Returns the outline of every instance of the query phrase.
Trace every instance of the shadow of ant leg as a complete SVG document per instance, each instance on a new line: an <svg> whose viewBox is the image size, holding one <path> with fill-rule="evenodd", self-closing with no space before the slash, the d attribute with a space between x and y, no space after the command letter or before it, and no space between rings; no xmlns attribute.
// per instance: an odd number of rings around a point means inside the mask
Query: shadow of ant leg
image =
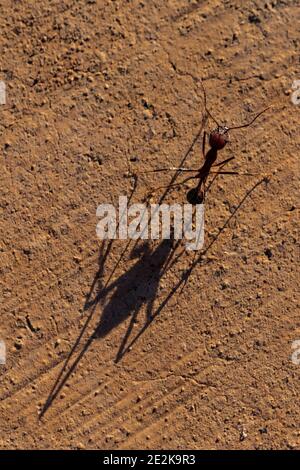
<svg viewBox="0 0 300 470"><path fill-rule="evenodd" d="M101 279L104 273L104 269L106 260L111 250L113 240L110 240L105 251L105 241L104 239L99 250L98 265L98 269L96 273L88 294L87 294L85 302L84 307L83 306L84 311L88 310L97 300L100 291L102 290L103 286ZM95 298L91 300L92 295L96 287L96 291Z"/></svg>
<svg viewBox="0 0 300 470"><path fill-rule="evenodd" d="M261 180L257 181L246 193L243 197L230 215L225 221L223 225L219 228L217 234L213 236L212 240L208 245L203 252L202 252L197 256L195 252L193 261L188 269L185 273L191 273L198 263L201 263L208 252L217 241L222 233L226 228L229 224L232 219L236 216L236 214L247 199L257 187L263 183L268 183L268 179L265 175ZM188 280L185 280L183 287L180 292L185 286Z"/></svg>
<svg viewBox="0 0 300 470"><path fill-rule="evenodd" d="M206 131L204 131L203 136L202 147L202 151L203 157L205 160L205 152L206 138L207 134Z"/></svg>
<svg viewBox="0 0 300 470"><path fill-rule="evenodd" d="M126 350L126 345L133 329L137 316L139 309L136 309L133 313L129 325L123 338L118 351L115 359L114 362L117 363L121 360Z"/></svg>

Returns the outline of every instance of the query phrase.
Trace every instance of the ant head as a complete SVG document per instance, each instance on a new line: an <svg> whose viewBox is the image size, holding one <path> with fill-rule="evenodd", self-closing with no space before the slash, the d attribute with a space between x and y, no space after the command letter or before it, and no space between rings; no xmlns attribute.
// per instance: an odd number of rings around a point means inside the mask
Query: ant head
<svg viewBox="0 0 300 470"><path fill-rule="evenodd" d="M214 149L219 150L223 149L229 140L229 138L228 134L229 128L225 126L219 126L214 130L212 131L209 137L209 142L210 146Z"/></svg>

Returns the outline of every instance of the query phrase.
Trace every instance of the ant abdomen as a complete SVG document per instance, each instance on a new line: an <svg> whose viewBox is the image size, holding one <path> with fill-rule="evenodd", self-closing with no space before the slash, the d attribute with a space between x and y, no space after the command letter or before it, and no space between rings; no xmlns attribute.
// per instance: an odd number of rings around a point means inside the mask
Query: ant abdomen
<svg viewBox="0 0 300 470"><path fill-rule="evenodd" d="M187 194L187 200L189 204L194 205L200 204L203 203L204 199L204 192L196 187L189 190Z"/></svg>

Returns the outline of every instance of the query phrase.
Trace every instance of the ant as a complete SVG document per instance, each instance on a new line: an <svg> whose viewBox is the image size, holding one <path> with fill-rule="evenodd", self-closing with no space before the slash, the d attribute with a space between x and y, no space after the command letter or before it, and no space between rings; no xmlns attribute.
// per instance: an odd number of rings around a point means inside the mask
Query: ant
<svg viewBox="0 0 300 470"><path fill-rule="evenodd" d="M204 98L204 106L206 114L206 118L208 116L214 121L217 126L209 135L208 141L210 148L205 154L205 148L207 137L206 131L204 131L202 146L202 151L204 159L203 165L199 169L177 168L166 168L154 170L154 172L171 170L181 172L196 172L196 174L185 179L179 183L172 184L167 186L168 188L172 186L178 186L184 184L192 179L197 179L199 180L196 186L188 191L187 196L188 202L193 205L203 203L205 199L206 189L206 183L207 179L210 174L215 174L215 175L209 186L210 187L217 176L221 174L232 174L253 176L249 173L240 173L236 171L221 171L224 166L236 157L231 157L221 162L215 164L218 156L218 152L225 147L229 140L229 131L251 126L257 118L270 108L269 106L260 112L248 123L241 125L232 127L222 126L218 122L213 116L207 107L206 91L201 80ZM211 171L213 167L220 167L220 170L216 172ZM156 188L158 189L165 188L164 187Z"/></svg>

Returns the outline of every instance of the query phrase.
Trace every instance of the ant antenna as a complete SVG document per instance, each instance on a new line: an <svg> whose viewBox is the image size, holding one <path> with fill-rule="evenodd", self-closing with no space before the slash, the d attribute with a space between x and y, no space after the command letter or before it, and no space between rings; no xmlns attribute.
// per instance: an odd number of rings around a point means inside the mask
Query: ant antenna
<svg viewBox="0 0 300 470"><path fill-rule="evenodd" d="M204 104L205 110L207 113L215 123L218 127L221 127L219 123L217 121L212 115L208 109L207 106L207 102L206 91L204 87L202 79L200 79L201 84L203 92L204 98Z"/></svg>
<svg viewBox="0 0 300 470"><path fill-rule="evenodd" d="M269 106L260 112L248 123L243 125L237 126L232 127L228 128L228 131L237 129L242 128L248 127L249 126L261 115L267 110L272 107L272 106L273 105Z"/></svg>

